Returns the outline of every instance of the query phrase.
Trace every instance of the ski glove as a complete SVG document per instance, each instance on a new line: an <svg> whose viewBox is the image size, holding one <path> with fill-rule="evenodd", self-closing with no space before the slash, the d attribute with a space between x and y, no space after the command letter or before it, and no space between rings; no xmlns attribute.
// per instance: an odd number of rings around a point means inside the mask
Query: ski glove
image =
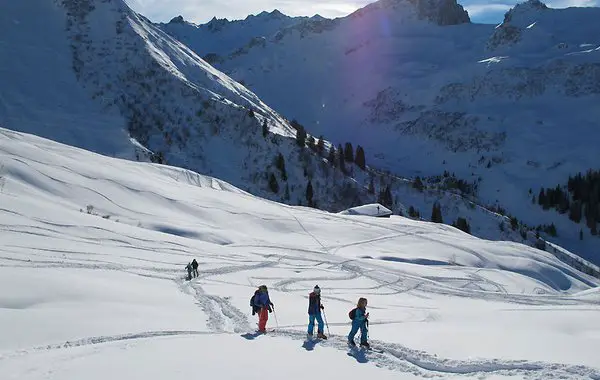
<svg viewBox="0 0 600 380"><path fill-rule="evenodd" d="M324 310L324 306L322 305L321 304L320 309Z"/></svg>

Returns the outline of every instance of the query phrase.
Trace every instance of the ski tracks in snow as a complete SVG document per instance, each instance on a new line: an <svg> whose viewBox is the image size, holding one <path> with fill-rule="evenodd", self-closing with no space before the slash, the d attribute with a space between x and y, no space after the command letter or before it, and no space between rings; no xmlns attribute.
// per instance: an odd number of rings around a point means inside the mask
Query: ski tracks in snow
<svg viewBox="0 0 600 380"><path fill-rule="evenodd" d="M185 293L193 296L208 318L207 325L210 330L217 333L229 332L240 333L252 330L247 315L232 305L230 301L226 298L214 295L207 294L202 287L198 280L208 278L214 276L264 268L276 265L278 261L268 261L261 263L237 266L227 266L212 270L203 271L201 275L194 281L177 281L181 290Z"/></svg>
<svg viewBox="0 0 600 380"><path fill-rule="evenodd" d="M320 341L319 345L346 352L360 363L369 363L393 371L407 373L424 378L475 377L482 379L492 375L497 375L510 377L515 376L526 379L537 380L567 379L581 379L600 380L600 370L581 365L571 365L520 360L479 359L469 360L458 360L442 358L422 351L410 349L401 345L376 341L371 341L375 346L377 350L364 350L356 348L352 349L348 347L345 337L332 337L326 341ZM225 331L187 331L165 330L106 336L89 337L56 344L51 344L0 354L0 361L30 354L95 345L164 337L198 336L220 334L233 334ZM277 337L290 338L297 341L304 341L305 336L304 332L283 329L270 332L266 337ZM211 298L217 303L222 302Z"/></svg>
<svg viewBox="0 0 600 380"><path fill-rule="evenodd" d="M240 333L249 331L251 327L246 315L230 303L228 299L221 297L207 294L198 282L190 282L179 285L185 293L193 295L204 312L208 318L207 325L210 330L217 333L230 332Z"/></svg>
<svg viewBox="0 0 600 380"><path fill-rule="evenodd" d="M0 360L12 358L33 353L64 349L109 343L153 338L160 337L187 336L214 334L212 332L187 330L183 331L175 330L162 330L160 331L151 331L135 333L104 336L89 337L68 341L61 343L44 345L2 354L0 354Z"/></svg>
<svg viewBox="0 0 600 380"><path fill-rule="evenodd" d="M585 379L600 380L600 370L581 365L570 365L554 363L535 362L523 360L478 359L470 360L458 360L442 358L425 352L411 349L398 344L375 341L370 342L381 352L358 349L349 349L345 337L331 337L326 341L320 341L320 345L346 351L360 363L371 363L379 367L394 371L409 373L419 377L428 378L444 378L456 376L479 376L479 378L485 378L490 375L517 376L527 379L543 380L550 379ZM290 337L297 340L304 339L305 333L291 330L276 330L268 336Z"/></svg>

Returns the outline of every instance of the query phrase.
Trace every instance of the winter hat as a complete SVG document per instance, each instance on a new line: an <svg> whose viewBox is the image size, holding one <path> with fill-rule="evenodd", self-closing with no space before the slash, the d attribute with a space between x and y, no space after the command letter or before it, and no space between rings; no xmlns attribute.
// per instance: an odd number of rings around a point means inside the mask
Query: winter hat
<svg viewBox="0 0 600 380"><path fill-rule="evenodd" d="M320 288L318 285L315 285L314 289L313 289L316 294L320 294L321 289Z"/></svg>

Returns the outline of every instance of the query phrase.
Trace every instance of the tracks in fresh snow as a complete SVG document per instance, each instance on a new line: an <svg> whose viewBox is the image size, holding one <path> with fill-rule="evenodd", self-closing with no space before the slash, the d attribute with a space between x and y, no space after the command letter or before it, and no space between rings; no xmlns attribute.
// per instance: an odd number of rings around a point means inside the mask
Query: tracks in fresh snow
<svg viewBox="0 0 600 380"><path fill-rule="evenodd" d="M457 360L441 358L426 352L410 349L401 345L375 341L370 342L382 352L347 348L346 337L330 337L330 339L319 343L324 346L346 351L360 363L371 363L379 367L400 372L409 373L419 377L428 378L446 378L452 376L478 376L484 378L489 375L518 376L528 379L579 379L584 378L596 380L600 380L600 370L581 365L576 366L563 364L527 361L523 360L476 359L472 360ZM269 336L281 336L301 340L305 338L305 333L290 330L280 330L269 334Z"/></svg>
<svg viewBox="0 0 600 380"><path fill-rule="evenodd" d="M208 317L207 326L214 332L225 332L232 331L236 333L246 332L251 329L250 324L246 315L238 309L233 306L228 299L221 297L207 294L198 282L188 282L180 285L183 291L194 296L198 304Z"/></svg>
<svg viewBox="0 0 600 380"><path fill-rule="evenodd" d="M360 363L369 363L393 371L407 373L424 378L443 378L469 376L477 376L480 380L492 375L505 376L516 376L526 379L539 380L566 379L583 379L600 380L600 370L581 365L571 365L521 360L477 359L469 360L457 360L444 358L421 351L408 348L401 345L376 341L371 341L379 351L368 351L348 348L345 337L332 336L329 340L319 342L321 346L344 351ZM227 334L234 334L230 332L199 331L187 330L180 331L174 330L160 330L126 334L89 337L56 344L51 344L0 354L0 361L29 354L87 346L165 337L176 337ZM305 341L305 332L290 330L276 330L266 336L290 338L299 342Z"/></svg>
<svg viewBox="0 0 600 380"><path fill-rule="evenodd" d="M193 296L208 318L207 325L212 331L217 333L228 332L240 333L249 331L251 328L247 315L232 305L228 298L207 294L199 282L198 279L205 279L214 276L235 273L243 271L254 270L273 266L277 264L277 261L269 261L261 263L233 266L227 266L212 270L205 270L195 281L184 281L178 280L178 284L181 290L185 293Z"/></svg>
<svg viewBox="0 0 600 380"><path fill-rule="evenodd" d="M26 349L18 350L10 353L0 354L0 360L7 359L32 353L86 346L125 341L147 339L159 337L187 336L204 335L212 334L212 332L188 330L178 331L180 330L161 330L159 331L151 331L135 333L90 337L67 341L62 343L44 345Z"/></svg>

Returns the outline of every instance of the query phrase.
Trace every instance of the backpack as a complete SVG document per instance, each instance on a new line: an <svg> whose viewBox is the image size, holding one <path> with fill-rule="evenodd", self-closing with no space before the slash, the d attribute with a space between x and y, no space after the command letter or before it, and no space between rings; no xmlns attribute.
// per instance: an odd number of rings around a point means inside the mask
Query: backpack
<svg viewBox="0 0 600 380"><path fill-rule="evenodd" d="M357 308L352 309L349 313L349 318L352 320L354 320L356 316L356 314Z"/></svg>
<svg viewBox="0 0 600 380"><path fill-rule="evenodd" d="M254 300L255 302L255 297L258 292L258 289L251 298L250 301L250 305L252 309L252 315L254 315L260 311L260 308L255 305Z"/></svg>

